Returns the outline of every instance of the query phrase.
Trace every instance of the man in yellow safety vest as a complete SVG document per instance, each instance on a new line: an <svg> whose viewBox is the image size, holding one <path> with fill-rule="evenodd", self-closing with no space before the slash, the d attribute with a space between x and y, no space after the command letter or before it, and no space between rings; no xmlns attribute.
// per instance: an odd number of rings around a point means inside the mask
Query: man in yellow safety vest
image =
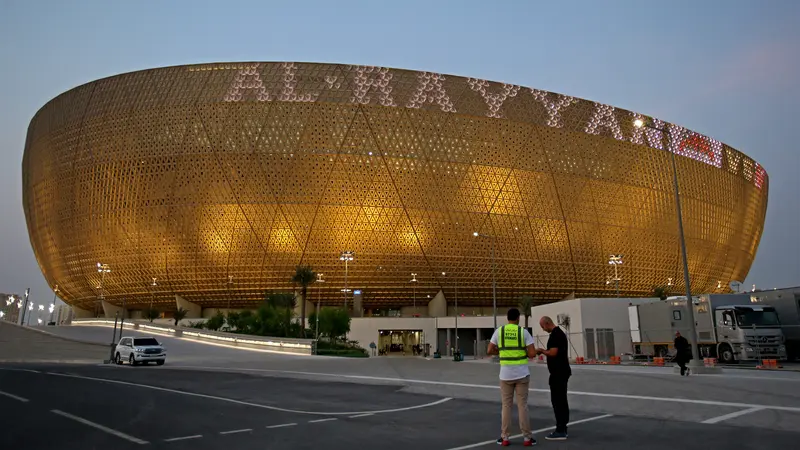
<svg viewBox="0 0 800 450"><path fill-rule="evenodd" d="M512 307L507 314L508 325L501 326L494 332L487 350L487 355L499 355L500 365L500 383L502 403L502 417L501 435L497 442L501 446L510 446L509 431L511 419L511 407L516 393L520 429L524 437L523 446L537 445L532 435L528 414L528 398L530 375L528 360L536 357L535 342L530 333L519 325L520 311Z"/></svg>

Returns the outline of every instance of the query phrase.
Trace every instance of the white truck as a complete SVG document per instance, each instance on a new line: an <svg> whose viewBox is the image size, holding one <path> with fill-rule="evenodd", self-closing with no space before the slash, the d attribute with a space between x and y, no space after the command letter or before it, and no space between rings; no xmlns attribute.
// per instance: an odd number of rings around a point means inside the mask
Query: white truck
<svg viewBox="0 0 800 450"><path fill-rule="evenodd" d="M786 360L785 338L775 308L765 304L752 302L749 294L706 294L692 298L700 357L714 357L724 364L730 364L740 361L754 361L762 359ZM666 301L629 306L631 336L635 354L647 354L655 356L667 356L672 346L677 331L689 340L689 325L686 297L670 297Z"/></svg>

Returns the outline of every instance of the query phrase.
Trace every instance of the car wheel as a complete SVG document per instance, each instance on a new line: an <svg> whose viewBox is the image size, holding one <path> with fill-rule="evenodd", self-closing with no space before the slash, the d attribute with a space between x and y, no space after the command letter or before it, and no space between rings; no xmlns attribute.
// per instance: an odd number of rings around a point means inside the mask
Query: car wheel
<svg viewBox="0 0 800 450"><path fill-rule="evenodd" d="M164 365L165 361L164 360L160 360L155 363L158 363L156 364L160 366Z"/></svg>
<svg viewBox="0 0 800 450"><path fill-rule="evenodd" d="M121 356L119 352L117 352L115 356L115 364L120 365L122 365L123 362L122 361Z"/></svg>
<svg viewBox="0 0 800 450"><path fill-rule="evenodd" d="M137 362L135 359L133 354L131 354L129 358L129 363L131 366L135 366L139 364Z"/></svg>

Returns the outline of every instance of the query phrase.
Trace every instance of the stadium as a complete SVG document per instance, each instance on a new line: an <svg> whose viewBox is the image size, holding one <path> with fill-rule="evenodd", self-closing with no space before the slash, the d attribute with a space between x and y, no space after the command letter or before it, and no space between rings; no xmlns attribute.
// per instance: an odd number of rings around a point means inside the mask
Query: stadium
<svg viewBox="0 0 800 450"><path fill-rule="evenodd" d="M498 305L515 305L524 294L543 304L568 297L639 296L650 296L655 285L684 291L670 152L676 160L693 293L728 291L728 282L745 279L757 251L767 207L768 177L762 166L736 149L694 131L613 106L521 86L427 72L338 64L248 62L178 66L133 72L93 81L61 94L42 107L30 122L23 159L23 205L31 243L44 278L68 304L87 310L96 309L99 299L137 311L153 305L163 311L175 310L176 296L205 308L253 308L270 292L291 292L296 265L310 265L326 282L311 285L309 300L335 306L358 294L366 314L402 308L443 295L447 302L477 308L492 305L493 281ZM615 281L608 255L624 255ZM635 119L649 120L653 128L634 128Z"/></svg>

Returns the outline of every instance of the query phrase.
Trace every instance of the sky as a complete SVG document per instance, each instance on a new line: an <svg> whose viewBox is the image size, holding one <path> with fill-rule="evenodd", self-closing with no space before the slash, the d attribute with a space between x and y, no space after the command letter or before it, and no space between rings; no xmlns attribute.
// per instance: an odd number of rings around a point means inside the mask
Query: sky
<svg viewBox="0 0 800 450"><path fill-rule="evenodd" d="M41 274L30 245L21 200L21 163L28 124L37 110L54 97L70 88L99 78L130 71L162 66L223 61L298 61L375 65L452 74L517 84L576 96L647 114L714 137L747 154L765 167L770 177L769 204L764 232L752 270L742 286L764 288L800 286L800 155L795 138L800 106L800 3L795 0L673 0L655 3L637 0L577 1L366 1L212 1L0 0L0 199L0 292L19 293L30 287L32 299L49 302L53 295Z"/></svg>

